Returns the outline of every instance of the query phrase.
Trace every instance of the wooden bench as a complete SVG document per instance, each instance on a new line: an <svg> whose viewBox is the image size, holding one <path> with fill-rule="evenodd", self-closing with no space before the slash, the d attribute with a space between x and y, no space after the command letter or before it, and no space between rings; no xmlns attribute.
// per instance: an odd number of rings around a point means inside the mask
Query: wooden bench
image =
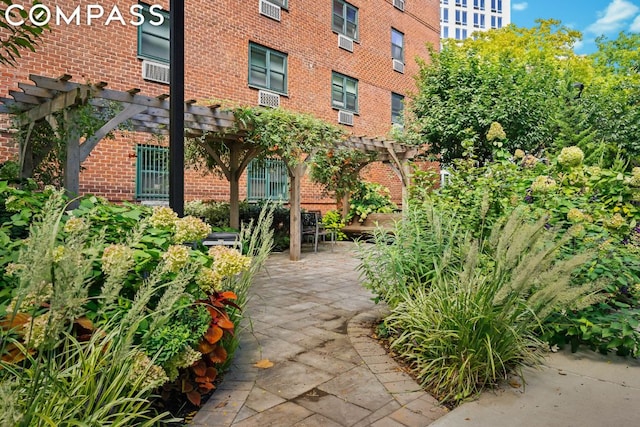
<svg viewBox="0 0 640 427"><path fill-rule="evenodd" d="M372 234L376 229L380 228L390 230L394 228L396 222L400 221L402 218L402 213L399 212L395 213L373 213L368 215L362 223L358 219L354 219L352 223L342 228L342 231L346 234Z"/></svg>

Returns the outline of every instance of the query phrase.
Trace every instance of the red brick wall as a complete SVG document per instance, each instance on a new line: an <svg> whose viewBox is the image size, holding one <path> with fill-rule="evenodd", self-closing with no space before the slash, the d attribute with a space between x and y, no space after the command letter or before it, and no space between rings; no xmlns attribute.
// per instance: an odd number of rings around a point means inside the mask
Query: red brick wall
<svg viewBox="0 0 640 427"><path fill-rule="evenodd" d="M337 47L337 36L331 29L331 1L289 0L289 11L283 11L281 23L258 14L258 0L195 0L185 3L186 36L185 51L185 99L230 100L245 104L257 104L257 90L248 87L248 44L253 42L288 53L288 96L282 98L281 107L312 114L331 123L337 123L337 111L331 107L331 72L336 71L359 80L359 111L353 127L346 129L357 135L386 136L391 126L391 91L406 95L415 90L414 76L418 69L414 57L427 57L426 42L439 43L439 2L435 0L406 0L405 13L395 9L391 0L351 0L351 4L359 8L359 40L352 54ZM30 73L53 77L70 73L77 82L107 81L110 89L125 90L136 87L149 97L169 92L168 86L141 80L141 60L137 58L137 28L131 25L101 25L116 2L128 21L128 9L135 1L44 0L49 7L60 6L67 14L79 5L84 10L88 4L101 4L106 10L105 17L91 24L52 26L35 53L24 52L16 68L3 67L0 77L0 97L7 97L10 90L18 90L18 82L28 82ZM101 141L90 157L82 166L81 191L102 194L114 200L133 200L135 188L135 145L148 139L147 135L123 134L114 139ZM188 171L185 178L186 199L227 199L228 184L215 177ZM392 26L405 34L405 74L392 71L390 36ZM302 198L303 204L316 207L332 206L333 198L323 195L320 187L304 182ZM6 117L0 117L0 162L16 153L7 137ZM398 194L399 179L388 167L370 175ZM168 7L168 0L153 0L147 2ZM246 185L241 183L241 198L245 195Z"/></svg>

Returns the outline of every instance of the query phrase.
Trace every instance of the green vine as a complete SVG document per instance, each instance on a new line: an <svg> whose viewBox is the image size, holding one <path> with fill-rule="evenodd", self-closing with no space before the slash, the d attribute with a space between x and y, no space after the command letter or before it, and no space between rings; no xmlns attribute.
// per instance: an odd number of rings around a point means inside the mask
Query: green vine
<svg viewBox="0 0 640 427"><path fill-rule="evenodd" d="M108 120L119 112L119 108L114 104L100 110L87 102L83 105L71 107L52 114L49 122L45 120L38 120L29 131L29 126L18 126L24 116L20 114L14 116L15 127L19 129L14 136L14 140L20 151L23 178L32 178L43 184L62 188L66 155L66 142L72 133L83 139L89 138L105 124ZM113 133L109 133L106 138L114 138ZM27 143L28 150L24 150Z"/></svg>
<svg viewBox="0 0 640 427"><path fill-rule="evenodd" d="M356 149L342 148L320 149L315 155L311 164L311 176L312 180L323 185L327 191L334 192L336 199L340 202L344 196L356 190L361 180L359 176L360 170L367 164L376 160L377 152L364 152Z"/></svg>

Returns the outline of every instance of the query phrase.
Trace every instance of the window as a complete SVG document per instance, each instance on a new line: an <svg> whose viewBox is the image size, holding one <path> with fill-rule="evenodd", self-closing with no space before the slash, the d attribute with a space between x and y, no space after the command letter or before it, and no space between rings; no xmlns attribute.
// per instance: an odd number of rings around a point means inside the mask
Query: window
<svg viewBox="0 0 640 427"><path fill-rule="evenodd" d="M465 29L456 28L455 31L455 39L459 40L463 40L467 38L467 30Z"/></svg>
<svg viewBox="0 0 640 427"><path fill-rule="evenodd" d="M474 13L474 27L477 28L485 28L485 16L484 14Z"/></svg>
<svg viewBox="0 0 640 427"><path fill-rule="evenodd" d="M456 0L455 3L456 6L466 7L467 5L467 0Z"/></svg>
<svg viewBox="0 0 640 427"><path fill-rule="evenodd" d="M342 0L333 0L333 15L332 26L333 30L352 39L358 39L358 9Z"/></svg>
<svg viewBox="0 0 640 427"><path fill-rule="evenodd" d="M481 10L485 10L485 0L474 0L474 8L477 9Z"/></svg>
<svg viewBox="0 0 640 427"><path fill-rule="evenodd" d="M404 63L404 34L392 28L391 33L391 48L392 58Z"/></svg>
<svg viewBox="0 0 640 427"><path fill-rule="evenodd" d="M448 38L449 36L449 30L448 26L442 26L442 38Z"/></svg>
<svg viewBox="0 0 640 427"><path fill-rule="evenodd" d="M450 4L449 3L449 1L447 0L441 0L441 4L446 5Z"/></svg>
<svg viewBox="0 0 640 427"><path fill-rule="evenodd" d="M247 170L247 199L251 201L264 200L276 200L287 201L289 197L289 184L287 168L283 160L279 159L270 159L258 160L254 159L249 164Z"/></svg>
<svg viewBox="0 0 640 427"><path fill-rule="evenodd" d="M493 12L497 12L501 13L502 11L502 0L491 0L491 11Z"/></svg>
<svg viewBox="0 0 640 427"><path fill-rule="evenodd" d="M466 25L467 23L467 13L466 11L456 10L455 13L455 20L456 24Z"/></svg>
<svg viewBox="0 0 640 427"><path fill-rule="evenodd" d="M249 49L249 85L274 91L283 94L287 94L287 55L250 42Z"/></svg>
<svg viewBox="0 0 640 427"><path fill-rule="evenodd" d="M170 27L169 18L169 12L154 10L154 13L161 13L164 17L164 22L160 25L152 25L151 22L158 22L158 18L150 14L149 10L149 6L145 4L140 5L144 7L141 12L144 17L144 22L138 28L138 56L144 58L168 63L170 52L169 46L170 42L169 31Z"/></svg>
<svg viewBox="0 0 640 427"><path fill-rule="evenodd" d="M502 28L502 17L491 16L491 28L494 29L498 28Z"/></svg>
<svg viewBox="0 0 640 427"><path fill-rule="evenodd" d="M332 71L332 107L345 110L357 112L358 108L358 81L354 79Z"/></svg>
<svg viewBox="0 0 640 427"><path fill-rule="evenodd" d="M442 8L441 11L441 21L444 23L448 23L449 21L449 9L445 8Z"/></svg>
<svg viewBox="0 0 640 427"><path fill-rule="evenodd" d="M168 148L164 147L144 145L138 145L136 155L136 200L168 200L169 196L169 155Z"/></svg>
<svg viewBox="0 0 640 427"><path fill-rule="evenodd" d="M392 93L391 102L391 123L398 125L403 125L404 96L396 93Z"/></svg>

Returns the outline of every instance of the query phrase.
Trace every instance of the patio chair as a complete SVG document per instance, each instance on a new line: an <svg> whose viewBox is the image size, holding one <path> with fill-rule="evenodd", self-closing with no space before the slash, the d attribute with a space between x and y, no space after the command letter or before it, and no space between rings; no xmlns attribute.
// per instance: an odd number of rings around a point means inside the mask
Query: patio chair
<svg viewBox="0 0 640 427"><path fill-rule="evenodd" d="M314 252L317 252L320 238L324 241L326 240L326 236L329 235L332 243L334 242L334 236L332 231L326 230L322 224L320 211L301 212L301 238L304 243L305 237L311 237L314 248Z"/></svg>

